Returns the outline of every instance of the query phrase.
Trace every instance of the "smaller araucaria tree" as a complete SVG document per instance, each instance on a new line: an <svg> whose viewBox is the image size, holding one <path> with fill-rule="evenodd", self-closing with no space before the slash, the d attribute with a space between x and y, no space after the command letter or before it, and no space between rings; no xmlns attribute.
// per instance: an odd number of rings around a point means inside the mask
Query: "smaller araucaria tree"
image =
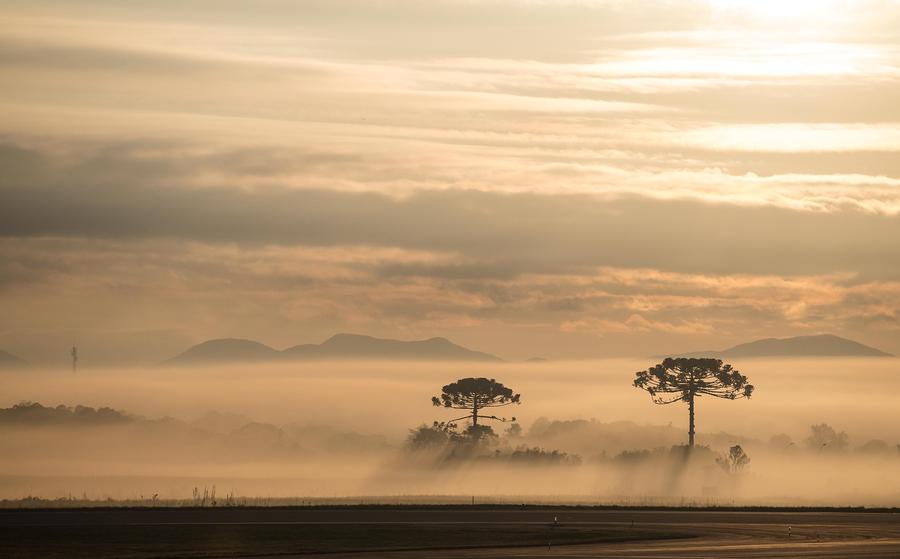
<svg viewBox="0 0 900 559"><path fill-rule="evenodd" d="M681 401L687 402L689 407L689 446L694 447L695 427L694 419L695 405L694 398L705 395L727 399L749 398L753 392L754 386L748 383L748 378L728 364L723 364L722 360L711 358L667 358L662 362L647 370L637 372L633 385L647 391L656 404L668 404Z"/></svg>
<svg viewBox="0 0 900 559"><path fill-rule="evenodd" d="M479 418L506 421L506 419L492 415L484 415L479 412L485 409L520 404L520 394L514 394L512 389L506 387L494 379L469 377L461 379L442 387L441 395L432 397L432 404L435 406L469 411L468 415L450 420L452 422L472 419L472 426L477 426ZM510 420L515 421L515 416Z"/></svg>

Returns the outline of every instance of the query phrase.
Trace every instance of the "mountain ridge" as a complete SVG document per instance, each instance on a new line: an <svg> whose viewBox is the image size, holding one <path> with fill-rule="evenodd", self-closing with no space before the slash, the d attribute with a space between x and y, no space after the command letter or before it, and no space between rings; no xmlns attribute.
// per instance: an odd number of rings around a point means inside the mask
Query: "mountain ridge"
<svg viewBox="0 0 900 559"><path fill-rule="evenodd" d="M25 367L29 365L27 361L15 355L0 349L0 369L9 368L16 368Z"/></svg>
<svg viewBox="0 0 900 559"><path fill-rule="evenodd" d="M739 344L723 350L713 350L675 354L680 357L744 358L763 357L894 357L891 354L855 341L830 334L819 334L808 336L798 336L786 338L766 338Z"/></svg>
<svg viewBox="0 0 900 559"><path fill-rule="evenodd" d="M301 344L278 350L256 341L237 338L224 338L209 340L193 346L161 364L170 365L203 363L322 360L328 359L345 360L370 359L419 360L502 362L501 358L491 354L466 348L441 337L407 341L381 338L357 334L337 333L320 344Z"/></svg>

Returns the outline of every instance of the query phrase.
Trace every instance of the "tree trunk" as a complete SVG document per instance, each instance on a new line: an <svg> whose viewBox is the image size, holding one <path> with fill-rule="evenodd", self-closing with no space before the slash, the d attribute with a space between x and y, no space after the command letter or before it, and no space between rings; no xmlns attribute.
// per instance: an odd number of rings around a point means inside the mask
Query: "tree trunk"
<svg viewBox="0 0 900 559"><path fill-rule="evenodd" d="M478 403L476 398L473 403L473 415L472 413L473 426L477 425L478 419Z"/></svg>
<svg viewBox="0 0 900 559"><path fill-rule="evenodd" d="M692 393L688 401L689 407L689 447L692 448L694 447L695 434L695 417L694 396Z"/></svg>

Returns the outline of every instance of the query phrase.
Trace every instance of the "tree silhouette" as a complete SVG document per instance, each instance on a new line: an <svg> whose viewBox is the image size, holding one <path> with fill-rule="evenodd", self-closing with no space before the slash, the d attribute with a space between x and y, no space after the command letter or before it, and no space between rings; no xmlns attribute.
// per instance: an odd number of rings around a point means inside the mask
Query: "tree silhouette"
<svg viewBox="0 0 900 559"><path fill-rule="evenodd" d="M492 415L480 415L479 411L488 408L502 407L520 403L520 396L494 379L469 377L457 380L456 382L443 386L440 396L431 397L434 406L456 409L469 410L470 414L448 421L453 422L471 419L473 426L477 426L479 418L506 421L506 418L502 418ZM514 416L511 421L516 421Z"/></svg>
<svg viewBox="0 0 900 559"><path fill-rule="evenodd" d="M710 358L667 358L662 362L647 370L637 372L633 385L647 391L656 404L669 404L685 400L689 407L689 446L694 447L695 427L695 398L705 395L728 399L749 398L755 387L748 383L748 379L729 364L724 364L721 360Z"/></svg>
<svg viewBox="0 0 900 559"><path fill-rule="evenodd" d="M809 449L814 451L835 452L842 452L847 449L849 442L849 438L846 432L838 432L828 424L823 423L810 426L811 435L805 441L806 445Z"/></svg>
<svg viewBox="0 0 900 559"><path fill-rule="evenodd" d="M735 445L729 448L729 453L724 457L717 458L717 462L727 473L734 474L739 473L750 461L749 457L740 445Z"/></svg>
<svg viewBox="0 0 900 559"><path fill-rule="evenodd" d="M415 429L411 429L407 438L407 443L408 447L414 450L418 450L442 447L448 443L457 439L459 435L456 431L456 424L449 422L442 422L434 421L431 426L423 425Z"/></svg>

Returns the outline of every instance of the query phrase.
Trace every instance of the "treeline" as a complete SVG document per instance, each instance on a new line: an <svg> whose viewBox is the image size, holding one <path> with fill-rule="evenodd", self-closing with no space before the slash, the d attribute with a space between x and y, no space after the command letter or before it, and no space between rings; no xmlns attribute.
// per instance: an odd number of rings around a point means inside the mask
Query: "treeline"
<svg viewBox="0 0 900 559"><path fill-rule="evenodd" d="M501 435L496 434L490 426L478 425L471 425L461 431L456 423L434 422L431 426L425 425L410 430L406 443L407 450L419 454L428 454L435 464L452 463L461 461L500 462L508 462L512 464L549 465L579 465L582 461L580 456L557 450L546 450L538 446L530 446L522 442L519 424L514 424Z"/></svg>
<svg viewBox="0 0 900 559"><path fill-rule="evenodd" d="M248 460L262 457L292 460L319 453L339 454L380 451L391 447L383 436L341 430L328 425L314 425L294 423L279 425L254 421L241 415L209 412L190 422L168 417L153 419L106 407L95 408L87 406L47 406L33 402L23 402L8 408L0 408L0 429L4 429L9 441L17 433L25 436L37 429L41 432L43 447L33 449L40 455L56 452L69 456L77 456L84 452L97 456L143 459L147 456L170 455L197 461L203 457ZM50 442L55 435L59 442Z"/></svg>
<svg viewBox="0 0 900 559"><path fill-rule="evenodd" d="M129 423L141 418L107 407L96 408L79 405L72 407L61 405L54 407L46 407L36 402L22 402L11 407L0 409L0 424L59 425L101 425Z"/></svg>

